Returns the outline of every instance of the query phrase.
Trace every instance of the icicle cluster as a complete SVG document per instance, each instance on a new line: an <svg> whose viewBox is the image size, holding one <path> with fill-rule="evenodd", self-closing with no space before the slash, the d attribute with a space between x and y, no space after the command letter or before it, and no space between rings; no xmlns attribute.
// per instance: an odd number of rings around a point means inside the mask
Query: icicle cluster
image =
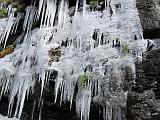
<svg viewBox="0 0 160 120"><path fill-rule="evenodd" d="M57 0L40 0L39 5L39 15L42 14L41 17L41 27L46 26L48 27L51 26L53 27L56 14L57 4Z"/></svg>
<svg viewBox="0 0 160 120"><path fill-rule="evenodd" d="M38 16L38 9L34 6L28 6L26 9L26 13L24 22L23 26L23 30L27 32L28 34L29 32L30 31L31 31L33 24L35 24L37 21L39 17Z"/></svg>
<svg viewBox="0 0 160 120"><path fill-rule="evenodd" d="M8 9L8 18L6 18L7 23L5 27L6 27L5 30L0 33L0 42L1 46L3 44L4 47L3 48L7 47L6 46L7 41L10 34L12 34L16 33L18 25L20 20L23 16L23 14L22 13L18 13L17 17L14 17L16 10L16 8L13 8L12 5L9 5L7 9Z"/></svg>
<svg viewBox="0 0 160 120"><path fill-rule="evenodd" d="M57 71L58 75L55 80L55 104L57 101L58 94L60 94L60 104L66 101L70 101L70 108L72 108L73 101L76 100L76 110L81 119L87 120L89 119L90 107L91 101L98 102L104 109L104 119L109 120L115 119L116 120L125 120L127 92L123 90L122 85L125 79L125 68L129 67L134 77L134 63L136 58L140 56L147 46L145 41L142 36L142 30L136 7L136 0L126 0L128 1L120 0L105 0L105 10L101 12L97 11L91 11L85 8L87 7L86 0L83 0L83 12L80 9L81 0L77 0L75 10L74 16L70 17L68 12L69 10L69 2L64 0L59 1L55 0L39 0L39 12L35 7L31 6L27 7L23 29L27 31L27 33L24 38L23 43L18 44L14 53L0 60L0 65L8 65L0 67L0 78L1 96L5 94L9 93L9 104L8 115L11 115L14 102L16 102L16 109L14 112L14 116L20 118L26 96L28 96L30 91L34 89L35 82L40 81L42 86L41 90L40 103L43 104L42 94L45 82L48 82L50 75L53 71ZM41 19L41 29L31 30L33 24L39 16ZM74 93L77 85L78 87L78 93ZM2 37L5 42L6 37ZM55 18L57 14L58 19ZM8 34L9 30L5 33ZM9 26L8 29L12 29ZM76 98L74 98L75 94L76 94ZM17 97L17 101L14 100Z"/></svg>
<svg viewBox="0 0 160 120"><path fill-rule="evenodd" d="M72 25L68 24L64 26L65 29L57 32L57 34L53 36L53 41L60 42L62 49L63 57L62 55L58 63L53 62L52 67L58 72L58 76L56 80L55 90L56 98L60 90L61 96L61 101L70 101L71 105L73 101L74 91L76 87L76 83L79 83L80 79L79 78L88 68L89 65L91 70L88 70L92 76L92 78L87 86L82 91L79 85L79 88L76 101L76 109L82 119L89 120L89 115L91 99L98 96L102 98L104 110L104 119L108 120L115 119L121 120L125 120L126 108L127 92L124 92L122 88L120 87L123 81L124 77L124 73L123 69L128 66L132 69L131 74L132 73L134 77L134 66L135 58L141 54L146 48L146 43L143 39L142 34L142 30L136 9L135 1L132 0L128 1L110 1L105 1L110 4L107 4L106 9L103 13L97 12L87 12L85 3L83 3L83 13L78 12L78 0L77 3L74 17L72 18L73 22ZM109 9L113 10L112 16L108 13ZM127 49L128 53L125 55L124 49ZM117 8L115 7L120 4L122 8ZM115 84L116 87L112 86L111 84ZM126 48L122 48L126 45Z"/></svg>
<svg viewBox="0 0 160 120"><path fill-rule="evenodd" d="M34 89L34 85L37 79L42 82L42 86L47 79L46 72L47 68L45 67L47 66L49 61L48 50L49 50L45 43L44 38L39 37L39 34L47 35L45 34L47 33L44 34L43 31L39 31L39 33L36 32L38 30L35 30L28 34L29 37L20 45L18 47L13 54L9 55L6 57L1 59L0 62L2 66L1 69L0 84L2 88L1 95L9 93L9 101L8 116L10 116L13 111L12 110L15 98L17 97L17 101L16 108L14 115L16 117L20 118L22 111L22 110L24 103L25 98L29 95L30 91ZM46 43L47 41L49 39L46 39Z"/></svg>

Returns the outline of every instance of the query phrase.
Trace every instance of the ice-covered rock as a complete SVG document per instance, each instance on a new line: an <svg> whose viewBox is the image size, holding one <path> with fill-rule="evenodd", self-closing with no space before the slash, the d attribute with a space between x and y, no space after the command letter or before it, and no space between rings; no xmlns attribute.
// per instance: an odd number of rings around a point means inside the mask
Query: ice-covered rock
<svg viewBox="0 0 160 120"><path fill-rule="evenodd" d="M126 109L127 91L123 90L123 85L127 68L130 68L130 72L135 78L135 62L138 57L141 57L143 51L145 51L148 43L143 39L142 30L136 7L136 0L129 0L125 1L123 0L115 1L117 0L106 1L107 5L105 11L91 11L85 7L87 7L86 0L83 0L83 10L79 11L79 5L82 1L77 0L75 12L74 16L69 16L68 11L68 1L62 0L57 4L58 0L39 0L39 14L41 19L41 28L30 31L34 20L38 18L37 11L32 7L27 7L26 11L26 15L24 23L24 30L27 29L27 33L24 38L22 43L18 43L14 53L0 60L3 64L7 62L8 66L3 66L0 70L2 73L0 76L0 85L2 88L1 95L9 92L9 100L8 117L14 112L15 117L20 118L21 116L25 98L27 98L30 92L34 92L34 87L36 82L41 83L41 94L39 99L39 103L43 103L42 95L45 84L48 82L52 71L57 71L58 74L55 80L55 90L53 91L55 94L55 102L60 99L60 103L68 101L70 102L70 107L71 109L74 97L76 94L76 110L81 119L88 120L90 111L90 105L92 98L98 96L103 99L103 104L101 104L104 110L104 119L109 120L115 119L116 120L126 120L125 113L126 115ZM14 102L16 102L16 110L12 111ZM77 94L75 91L76 87L78 87Z"/></svg>

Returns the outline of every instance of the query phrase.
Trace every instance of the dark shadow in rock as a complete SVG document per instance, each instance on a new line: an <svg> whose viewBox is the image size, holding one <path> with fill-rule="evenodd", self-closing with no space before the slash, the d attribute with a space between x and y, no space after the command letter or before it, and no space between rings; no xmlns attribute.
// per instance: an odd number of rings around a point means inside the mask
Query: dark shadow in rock
<svg viewBox="0 0 160 120"><path fill-rule="evenodd" d="M160 28L158 29L148 30L144 30L143 35L145 39L149 39L160 38Z"/></svg>

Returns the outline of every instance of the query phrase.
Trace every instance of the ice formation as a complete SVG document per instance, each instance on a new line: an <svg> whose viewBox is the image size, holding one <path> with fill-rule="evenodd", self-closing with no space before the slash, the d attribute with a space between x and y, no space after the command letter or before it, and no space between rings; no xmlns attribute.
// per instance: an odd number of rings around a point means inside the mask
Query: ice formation
<svg viewBox="0 0 160 120"><path fill-rule="evenodd" d="M0 120L19 120L16 118L8 118L1 115L0 116Z"/></svg>
<svg viewBox="0 0 160 120"><path fill-rule="evenodd" d="M0 63L2 66L0 69L0 76L1 96L5 94L9 93L9 100L8 117L13 112L15 117L20 118L22 112L25 99L34 88L36 81L40 82L42 86L41 91L40 101L43 102L42 97L44 84L50 79L50 75L54 71L58 72L55 82L55 104L59 93L61 102L70 101L71 107L74 99L76 99L76 111L82 120L89 120L90 106L92 100L97 101L104 109L104 120L126 120L125 116L126 110L127 91L123 91L122 86L126 68L129 68L134 78L135 68L134 63L137 58L141 56L142 52L145 51L147 44L142 35L142 30L136 6L136 0L105 0L105 10L101 11L90 11L87 7L86 0L83 0L82 8L79 5L82 1L77 0L74 16L69 16L69 2L62 0L59 2L56 0L39 0L39 11L33 6L27 6L23 29L27 33L22 43L17 43L17 46L13 54L9 55L4 58L0 59ZM9 22L5 32L1 39L1 42L6 41L11 30L11 26L15 23ZM41 22L40 29L31 30L33 23L38 20L38 17L41 18ZM16 110L12 111L13 103L16 102ZM78 87L78 93L74 93L77 85ZM17 101L14 100L17 96ZM56 13L58 17L56 19ZM76 94L76 98L73 97Z"/></svg>
<svg viewBox="0 0 160 120"><path fill-rule="evenodd" d="M42 12L41 21L41 27L45 26L46 27L55 25L54 24L54 22L56 14L57 4L57 0L40 0L39 3L39 16ZM64 1L61 2L62 6L63 6Z"/></svg>
<svg viewBox="0 0 160 120"><path fill-rule="evenodd" d="M19 13L18 13L17 17L14 17L16 10L16 8L13 8L12 5L10 5L7 7L8 13L8 18L3 19L7 22L5 26L5 30L1 31L0 34L0 44L3 44L4 47L3 48L7 47L6 46L7 41L10 34L16 33L17 28L20 20L23 16L23 14Z"/></svg>
<svg viewBox="0 0 160 120"><path fill-rule="evenodd" d="M31 32L32 27L35 22L37 22L38 18L39 18L38 15L38 8L37 8L34 6L28 6L26 9L26 13L24 22L23 27L24 32L26 29L27 34L30 30Z"/></svg>

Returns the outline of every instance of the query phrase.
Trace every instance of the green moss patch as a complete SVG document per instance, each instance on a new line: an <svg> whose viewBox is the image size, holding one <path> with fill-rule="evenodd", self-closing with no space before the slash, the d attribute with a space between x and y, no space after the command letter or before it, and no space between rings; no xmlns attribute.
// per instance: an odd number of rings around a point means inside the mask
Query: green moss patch
<svg viewBox="0 0 160 120"><path fill-rule="evenodd" d="M123 43L122 46L122 52L125 56L126 55L129 53L129 47L127 43Z"/></svg>
<svg viewBox="0 0 160 120"><path fill-rule="evenodd" d="M99 0L90 0L89 3L89 4L93 7L97 6L99 2L97 1Z"/></svg>
<svg viewBox="0 0 160 120"><path fill-rule="evenodd" d="M81 88L85 88L85 87L90 80L91 80L91 75L89 73L85 73L81 75L80 74L79 83Z"/></svg>
<svg viewBox="0 0 160 120"><path fill-rule="evenodd" d="M10 2L10 0L0 0L0 4L1 3L9 4Z"/></svg>
<svg viewBox="0 0 160 120"><path fill-rule="evenodd" d="M8 16L7 15L7 9L3 8L5 9L0 9L0 18Z"/></svg>

